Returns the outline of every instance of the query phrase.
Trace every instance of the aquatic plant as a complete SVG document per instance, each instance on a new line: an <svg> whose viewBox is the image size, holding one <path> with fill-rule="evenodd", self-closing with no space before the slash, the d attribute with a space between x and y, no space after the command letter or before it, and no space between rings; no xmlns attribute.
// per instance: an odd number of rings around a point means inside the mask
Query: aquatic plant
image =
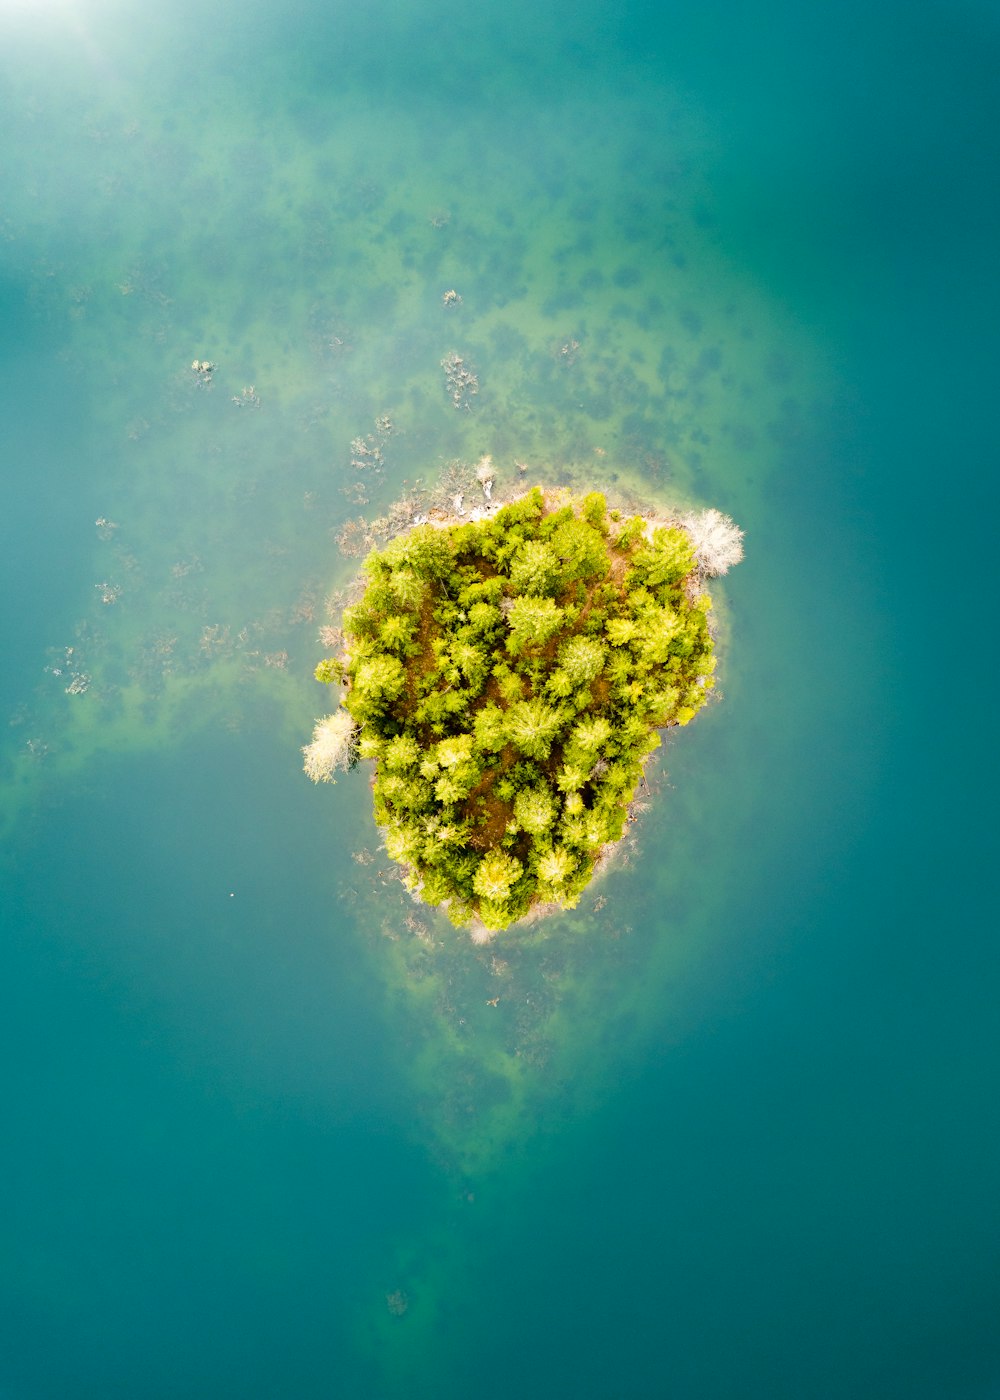
<svg viewBox="0 0 1000 1400"><path fill-rule="evenodd" d="M454 407L467 409L471 408L471 398L477 394L479 389L479 378L456 352L450 352L441 362L441 367L445 370L446 386Z"/></svg>
<svg viewBox="0 0 1000 1400"><path fill-rule="evenodd" d="M315 677L326 683L347 682L340 709L318 724L304 766L315 782L348 763L357 726L357 754L375 761L374 806L389 856L404 867L406 884L429 904L443 906L454 922L499 931L538 905L575 907L603 851L622 837L646 757L660 745L657 729L687 724L708 699L715 666L706 595L692 535L679 523L619 518L598 492L577 500L536 489L475 521L443 518L414 527L365 559L365 590L343 616L344 653L320 662ZM725 542L707 555L713 567L734 552L730 522L707 533Z"/></svg>

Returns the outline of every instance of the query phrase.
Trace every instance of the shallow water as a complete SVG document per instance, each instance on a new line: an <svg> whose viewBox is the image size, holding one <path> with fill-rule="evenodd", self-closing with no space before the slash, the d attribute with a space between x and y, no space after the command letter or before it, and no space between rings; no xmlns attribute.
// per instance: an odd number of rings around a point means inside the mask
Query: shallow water
<svg viewBox="0 0 1000 1400"><path fill-rule="evenodd" d="M846 1397L982 1400L999 1392L994 887L989 752L995 282L996 24L988 6L726 6L372 7L68 4L0 8L0 357L2 392L3 832L6 1144L1 1163L0 1391L13 1397L343 1396ZM668 744L651 773L653 799L623 860L570 916L481 954L401 895L384 870L361 771L319 792L302 777L299 752L326 700L311 678L328 598L357 567L336 545L349 520L378 518L403 491L488 451L506 484L537 477L727 510L747 529L747 561L718 587L724 699ZM467 410L451 406L440 361L457 352L479 377ZM383 467L350 465L380 415L392 418Z"/></svg>

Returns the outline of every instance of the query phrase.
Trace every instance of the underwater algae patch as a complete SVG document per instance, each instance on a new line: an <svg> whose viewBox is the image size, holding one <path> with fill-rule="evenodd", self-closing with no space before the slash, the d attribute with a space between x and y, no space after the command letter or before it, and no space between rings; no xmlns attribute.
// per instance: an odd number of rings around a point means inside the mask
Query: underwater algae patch
<svg viewBox="0 0 1000 1400"><path fill-rule="evenodd" d="M479 942L535 911L574 908L603 856L624 836L645 761L660 743L656 730L688 724L712 693L715 659L706 576L724 572L742 557L742 532L716 510L678 519L625 518L596 491L579 498L535 488L501 507L492 504L488 471L482 481L486 505L465 515L461 496L455 499L456 514L422 518L365 561L363 593L343 614L343 653L319 663L316 679L345 687L338 710L318 721L303 766L313 781L328 781L359 758L374 760L374 810L389 857L401 866L406 886L428 904L439 906Z"/></svg>

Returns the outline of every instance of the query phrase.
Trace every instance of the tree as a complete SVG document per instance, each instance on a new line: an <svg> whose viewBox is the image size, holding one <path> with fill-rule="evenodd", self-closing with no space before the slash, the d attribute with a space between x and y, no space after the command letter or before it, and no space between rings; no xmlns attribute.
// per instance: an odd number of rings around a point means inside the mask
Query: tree
<svg viewBox="0 0 1000 1400"><path fill-rule="evenodd" d="M551 673L545 684L546 691L555 698L562 700L568 699L573 693L576 687L576 683L567 671L560 668Z"/></svg>
<svg viewBox="0 0 1000 1400"><path fill-rule="evenodd" d="M549 597L524 596L513 599L508 608L507 619L510 635L507 646L508 651L515 652L523 651L526 646L542 646L560 630L565 618L565 612Z"/></svg>
<svg viewBox="0 0 1000 1400"><path fill-rule="evenodd" d="M608 621L606 627L606 634L609 641L615 647L626 646L634 639L639 630L639 625L635 618L613 618Z"/></svg>
<svg viewBox="0 0 1000 1400"><path fill-rule="evenodd" d="M572 763L565 763L559 768L556 778L556 786L565 794L577 792L586 784L591 766L585 755L581 755L584 760L582 764Z"/></svg>
<svg viewBox="0 0 1000 1400"><path fill-rule="evenodd" d="M541 699L519 701L509 707L506 717L505 728L510 741L526 756L545 760L548 756L553 742L563 722L562 711L549 705Z"/></svg>
<svg viewBox="0 0 1000 1400"><path fill-rule="evenodd" d="M682 529L674 527L659 527L654 530L652 540L644 543L636 552L633 562L634 574L648 587L677 584L691 572L695 565L694 551L689 537Z"/></svg>
<svg viewBox="0 0 1000 1400"><path fill-rule="evenodd" d="M389 577L389 586L397 603L411 612L417 612L428 595L428 586L426 580L420 577L414 569L409 567L402 567L391 570Z"/></svg>
<svg viewBox="0 0 1000 1400"><path fill-rule="evenodd" d="M460 781L456 775L449 773L441 775L434 784L434 793L438 800L445 805L451 805L461 800L466 794L468 787Z"/></svg>
<svg viewBox="0 0 1000 1400"><path fill-rule="evenodd" d="M605 655L605 648L599 642L587 637L577 636L571 638L560 647L558 654L559 665L575 685L583 685L594 679L600 672L603 666Z"/></svg>
<svg viewBox="0 0 1000 1400"><path fill-rule="evenodd" d="M483 899L498 903L506 901L513 886L521 875L523 868L518 859L501 850L492 850L480 862L473 880L473 890Z"/></svg>
<svg viewBox="0 0 1000 1400"><path fill-rule="evenodd" d="M398 537L389 544L382 553L381 558L391 572L411 571L423 580L440 580L447 577L453 568L454 557L448 533L429 524L413 527L407 534Z"/></svg>
<svg viewBox="0 0 1000 1400"><path fill-rule="evenodd" d="M607 535L608 529L606 517L607 511L606 497L601 492L591 492L584 496L581 505L581 514L586 521L603 535Z"/></svg>
<svg viewBox="0 0 1000 1400"><path fill-rule="evenodd" d="M519 548L511 562L510 571L511 587L515 594L528 595L545 595L555 592L561 575L560 562L552 547L540 541L528 541Z"/></svg>
<svg viewBox="0 0 1000 1400"><path fill-rule="evenodd" d="M334 772L348 769L352 760L356 731L351 715L345 709L339 709L333 713L316 721L313 732L312 742L301 750L304 756L303 768L306 774L313 782L336 782Z"/></svg>
<svg viewBox="0 0 1000 1400"><path fill-rule="evenodd" d="M467 617L469 625L474 631L476 635L485 639L493 635L503 623L503 615L499 607L485 601L480 600L473 603L468 609Z"/></svg>
<svg viewBox="0 0 1000 1400"><path fill-rule="evenodd" d="M412 638L415 630L413 621L407 617L399 615L390 615L381 623L380 636L384 646L394 652L403 651Z"/></svg>
<svg viewBox="0 0 1000 1400"><path fill-rule="evenodd" d="M638 652L646 660L656 665L666 662L681 629L676 615L671 608L654 606L645 612L639 622Z"/></svg>
<svg viewBox="0 0 1000 1400"><path fill-rule="evenodd" d="M508 742L504 719L504 712L495 704L487 704L476 713L474 721L474 739L476 748L483 753L499 753Z"/></svg>
<svg viewBox="0 0 1000 1400"><path fill-rule="evenodd" d="M383 757L385 765L390 772L403 772L416 767L420 760L420 748L412 734L401 734L391 738L385 748Z"/></svg>
<svg viewBox="0 0 1000 1400"><path fill-rule="evenodd" d="M418 827L406 822L392 823L386 829L385 843L387 853L392 860L409 865L415 864L419 859L423 843L423 838Z"/></svg>
<svg viewBox="0 0 1000 1400"><path fill-rule="evenodd" d="M603 715L579 721L573 728L570 738L572 746L587 755L595 757L611 736L612 730L609 722Z"/></svg>
<svg viewBox="0 0 1000 1400"><path fill-rule="evenodd" d="M541 489L536 486L517 500L506 505L499 511L493 522L496 533L501 535L519 525L536 525L542 518L545 504Z"/></svg>
<svg viewBox="0 0 1000 1400"><path fill-rule="evenodd" d="M396 772L387 772L384 776L380 774L376 783L376 797L392 807L398 812L418 813L424 810L432 803L434 796L434 789L420 778L412 774L403 774Z"/></svg>
<svg viewBox="0 0 1000 1400"><path fill-rule="evenodd" d="M504 663L500 662L493 669L492 675L501 696L508 705L524 696L524 683L519 675Z"/></svg>
<svg viewBox="0 0 1000 1400"><path fill-rule="evenodd" d="M561 578L566 581L598 577L603 578L608 570L608 557L604 539L598 530L584 520L570 519L561 524L552 534L551 547L559 560Z"/></svg>
<svg viewBox="0 0 1000 1400"><path fill-rule="evenodd" d="M466 641L457 641L451 649L450 656L457 670L472 685L478 689L484 680L489 669L489 656L482 648Z"/></svg>
<svg viewBox="0 0 1000 1400"><path fill-rule="evenodd" d="M365 704L382 704L394 700L401 692L405 683L405 672L402 662L393 655L382 655L362 662L354 677L354 696L360 697Z"/></svg>
<svg viewBox="0 0 1000 1400"><path fill-rule="evenodd" d="M330 684L342 681L344 677L344 665L338 658L326 658L318 663L314 672L315 679L324 684Z"/></svg>
<svg viewBox="0 0 1000 1400"><path fill-rule="evenodd" d="M479 905L479 916L486 929L496 931L507 928L514 920L519 912L503 901L494 901L481 897Z"/></svg>
<svg viewBox="0 0 1000 1400"><path fill-rule="evenodd" d="M472 735L464 734L441 740L435 747L435 757L438 764L443 768L454 769L469 762L472 758L474 742Z"/></svg>
<svg viewBox="0 0 1000 1400"><path fill-rule="evenodd" d="M683 519L684 526L690 538L699 567L706 576L722 576L742 560L744 552L743 545L744 532L728 517L716 509L709 509L686 515Z"/></svg>
<svg viewBox="0 0 1000 1400"><path fill-rule="evenodd" d="M577 863L572 854L564 846L554 846L540 855L537 863L538 877L547 885L561 886L573 873Z"/></svg>
<svg viewBox="0 0 1000 1400"><path fill-rule="evenodd" d="M627 554L645 534L646 522L642 517L637 515L632 517L622 526L617 535L615 542L618 550Z"/></svg>
<svg viewBox="0 0 1000 1400"><path fill-rule="evenodd" d="M514 820L522 828L533 836L540 835L552 825L556 816L556 803L546 787L526 788L517 793L514 803Z"/></svg>

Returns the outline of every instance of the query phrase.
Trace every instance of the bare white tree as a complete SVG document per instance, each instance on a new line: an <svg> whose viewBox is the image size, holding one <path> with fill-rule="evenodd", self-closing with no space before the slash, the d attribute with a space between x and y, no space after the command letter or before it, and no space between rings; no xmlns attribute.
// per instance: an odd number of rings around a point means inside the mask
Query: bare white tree
<svg viewBox="0 0 1000 1400"><path fill-rule="evenodd" d="M345 709L339 709L334 713L316 721L312 742L302 749L304 757L303 767L306 774L314 783L325 782L337 782L333 774L339 770L345 771L349 766L353 751L355 736L355 723Z"/></svg>
<svg viewBox="0 0 1000 1400"><path fill-rule="evenodd" d="M682 523L691 539L699 567L703 574L710 576L723 575L743 559L743 532L733 520L716 509L711 508L684 517Z"/></svg>

